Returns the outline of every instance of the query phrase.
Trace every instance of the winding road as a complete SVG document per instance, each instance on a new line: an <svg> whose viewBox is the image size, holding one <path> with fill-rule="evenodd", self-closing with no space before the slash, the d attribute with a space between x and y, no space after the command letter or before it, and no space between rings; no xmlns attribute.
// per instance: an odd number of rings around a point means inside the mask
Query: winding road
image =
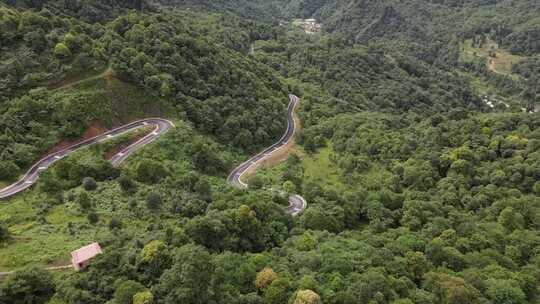
<svg viewBox="0 0 540 304"><path fill-rule="evenodd" d="M128 157L140 148L150 143L169 130L175 125L169 120L158 118L148 118L135 121L111 130L99 135L69 146L59 151L49 154L34 164L19 181L3 189L0 189L0 199L8 198L31 187L37 180L41 172L47 169L57 161L80 149L118 136L136 129L148 126L154 126L152 132L115 154L110 160L113 166L118 166Z"/></svg>
<svg viewBox="0 0 540 304"><path fill-rule="evenodd" d="M111 130L97 136L87 139L56 152L49 154L34 164L20 180L9 186L0 190L0 199L8 198L29 188L36 183L39 177L40 173L47 169L57 161L65 157L78 150L115 137L142 127L149 126L154 126L153 131L129 146L112 156L110 160L113 166L118 166L129 156L142 147L150 143L175 126L171 121L160 118L148 118L135 121ZM289 95L289 102L287 114L287 128L284 134L279 141L255 155L248 160L237 167L231 172L227 179L229 183L240 188L248 188L248 185L241 179L245 174L258 168L262 162L270 157L277 151L282 149L292 141L296 130L296 126L294 116L295 109L299 102L299 98L294 95ZM296 216L303 212L307 206L306 200L299 195L291 195L289 198L289 205L286 210L289 215Z"/></svg>
<svg viewBox="0 0 540 304"><path fill-rule="evenodd" d="M272 156L272 154L288 145L293 140L296 129L296 124L294 118L295 109L298 104L300 99L296 96L291 94L289 97L289 103L287 113L287 128L280 140L249 159L234 169L228 176L227 181L231 184L240 188L246 189L249 186L241 179L246 173L255 171L262 163L265 160ZM307 206L306 200L301 195L289 195L289 205L285 211L292 216L296 216L303 212Z"/></svg>

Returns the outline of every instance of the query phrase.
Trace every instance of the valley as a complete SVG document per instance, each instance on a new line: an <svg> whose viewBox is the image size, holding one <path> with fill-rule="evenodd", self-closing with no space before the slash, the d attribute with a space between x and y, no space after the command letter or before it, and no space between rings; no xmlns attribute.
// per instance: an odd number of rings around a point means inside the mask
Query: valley
<svg viewBox="0 0 540 304"><path fill-rule="evenodd" d="M511 304L540 303L540 117L536 110L540 103L540 6L535 1L319 0L234 0L212 1L172 0L41 0L0 0L0 303L29 304L286 304L408 304L412 303ZM74 250L82 254L67 268ZM98 248L91 255L82 248Z"/></svg>

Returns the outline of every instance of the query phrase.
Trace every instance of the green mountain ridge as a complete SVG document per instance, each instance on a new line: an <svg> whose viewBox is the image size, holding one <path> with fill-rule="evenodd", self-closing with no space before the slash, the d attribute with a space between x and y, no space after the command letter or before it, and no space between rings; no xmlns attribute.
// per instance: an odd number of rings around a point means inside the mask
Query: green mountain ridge
<svg viewBox="0 0 540 304"><path fill-rule="evenodd" d="M97 304L225 303L232 304L349 304L360 303L395 304L499 304L540 303L540 116L532 111L540 101L538 50L538 2L527 0L405 0L305 0L137 1L103 0L7 0L0 3L0 188L10 184L54 146L144 117L164 117L176 126L129 157L120 167L114 167L104 158L150 131L144 128L77 151L43 171L35 186L0 202L0 272L16 272L0 278L0 303ZM299 95L299 129L287 160L245 176L250 188L237 189L225 181L231 169L276 140L285 132L288 94ZM47 267L70 264L70 251L96 241L104 249L83 271L47 271ZM294 217L285 212L289 192L304 196L308 204L303 213ZM308 34L291 24L293 19L313 17L323 24L321 33Z"/></svg>

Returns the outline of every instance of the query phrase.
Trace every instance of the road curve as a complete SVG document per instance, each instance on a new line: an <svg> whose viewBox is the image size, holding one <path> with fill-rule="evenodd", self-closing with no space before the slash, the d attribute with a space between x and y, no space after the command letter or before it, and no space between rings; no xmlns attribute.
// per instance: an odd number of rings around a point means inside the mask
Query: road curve
<svg viewBox="0 0 540 304"><path fill-rule="evenodd" d="M78 150L134 130L146 126L154 126L152 132L115 154L110 160L113 166L119 166L123 161L137 150L153 141L175 126L171 121L160 118L148 118L135 121L111 130L97 136L85 140L67 147L59 151L49 154L34 164L20 180L9 186L0 190L0 199L7 198L25 190L32 186L36 182L39 177L40 173L48 168L54 163L59 160Z"/></svg>
<svg viewBox="0 0 540 304"><path fill-rule="evenodd" d="M269 157L278 150L286 146L294 137L296 125L294 118L294 111L300 100L297 96L291 94L289 97L289 103L287 113L287 128L280 140L252 157L232 170L227 179L229 183L239 188L245 189L249 186L241 179L246 173L256 169L260 164L263 161ZM307 206L307 203L305 199L299 195L291 195L289 198L289 205L286 209L286 213L296 216L303 212Z"/></svg>

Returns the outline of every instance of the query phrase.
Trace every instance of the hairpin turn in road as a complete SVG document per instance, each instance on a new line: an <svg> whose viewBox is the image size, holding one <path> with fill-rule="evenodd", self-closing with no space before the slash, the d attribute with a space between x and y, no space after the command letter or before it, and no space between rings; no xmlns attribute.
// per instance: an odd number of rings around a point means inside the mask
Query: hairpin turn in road
<svg viewBox="0 0 540 304"><path fill-rule="evenodd" d="M293 140L296 130L296 126L294 118L294 113L300 99L296 96L291 94L289 97L289 103L287 113L287 128L280 140L249 159L234 169L229 175L227 179L230 184L243 189L248 188L248 185L241 178L248 172L253 172L265 160L272 156L277 151L283 148ZM306 200L301 195L291 195L289 198L289 205L285 211L293 216L295 216L303 212L307 206Z"/></svg>
<svg viewBox="0 0 540 304"><path fill-rule="evenodd" d="M119 166L123 161L137 150L153 141L173 127L175 126L171 121L160 118L149 118L136 121L119 127L99 135L69 146L59 151L49 154L34 164L19 181L3 189L0 189L0 199L8 198L29 188L38 180L40 173L47 169L57 161L82 148L90 146L103 141L109 139L145 126L154 126L153 131L139 140L114 155L110 160L113 166ZM294 111L300 99L294 95L289 95L289 102L287 114L287 128L284 134L279 141L254 156L234 169L227 179L229 183L241 188L246 188L249 186L242 181L242 176L248 171L256 169L262 161L269 158L274 153L283 148L292 141L296 130L294 115ZM306 200L299 195L291 195L289 198L289 205L286 210L287 213L295 216L304 211L307 206Z"/></svg>
<svg viewBox="0 0 540 304"><path fill-rule="evenodd" d="M129 123L99 135L69 146L59 151L49 154L34 164L19 181L3 189L0 189L0 199L7 198L25 190L31 187L38 180L40 173L49 168L52 164L61 159L82 148L89 146L134 130L146 126L154 126L152 132L115 154L110 160L113 166L118 166L129 156L142 147L152 142L175 125L169 120L158 118L148 118Z"/></svg>

